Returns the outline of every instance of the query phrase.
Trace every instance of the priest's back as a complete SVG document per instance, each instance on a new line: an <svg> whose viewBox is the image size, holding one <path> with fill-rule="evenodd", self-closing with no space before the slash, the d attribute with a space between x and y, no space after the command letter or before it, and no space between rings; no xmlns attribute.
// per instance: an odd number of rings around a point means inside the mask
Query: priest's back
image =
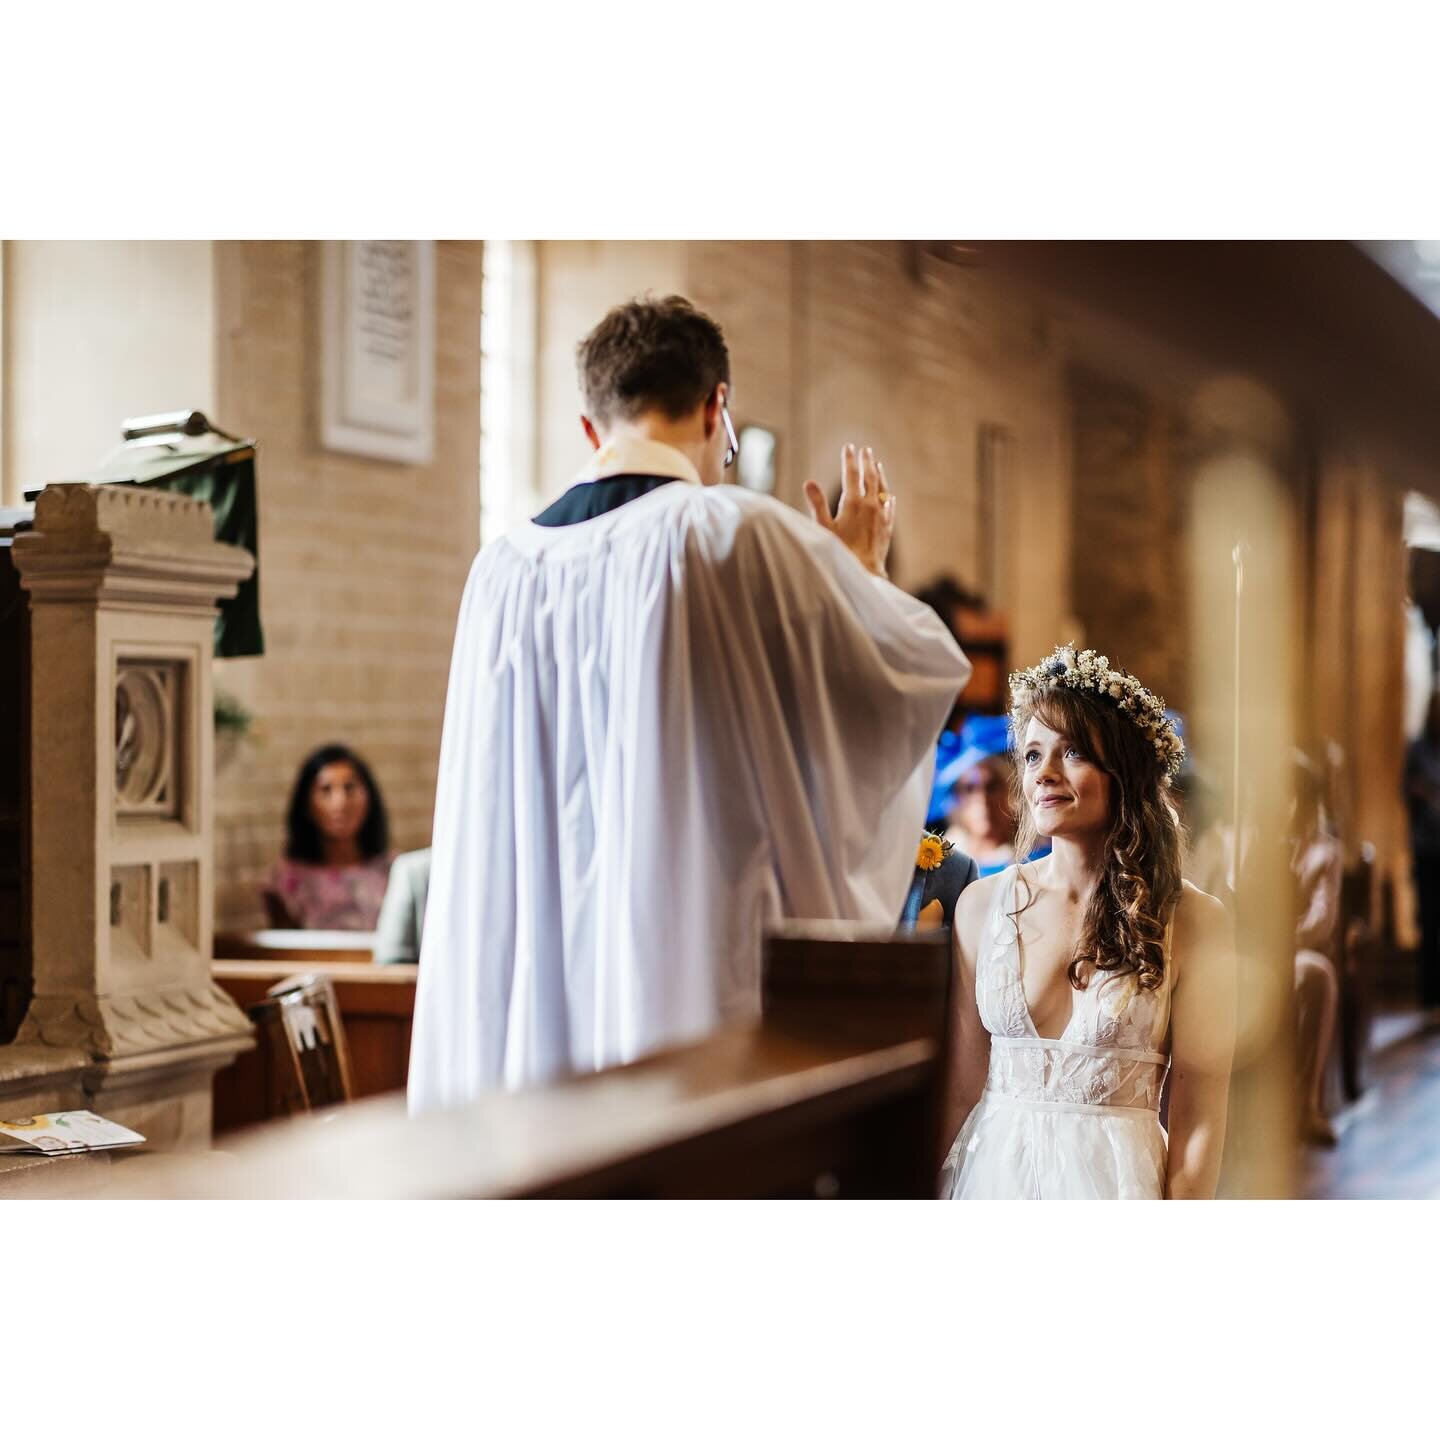
<svg viewBox="0 0 1440 1440"><path fill-rule="evenodd" d="M758 1007L759 940L766 923L787 916L893 923L903 902L933 769L933 743L969 668L935 614L862 566L830 533L776 501L729 486L705 487L675 475L612 506L589 504L578 524L528 524L484 548L472 568L459 615L445 716L410 1078L411 1109L463 1102L485 1088L524 1085L631 1060Z"/></svg>

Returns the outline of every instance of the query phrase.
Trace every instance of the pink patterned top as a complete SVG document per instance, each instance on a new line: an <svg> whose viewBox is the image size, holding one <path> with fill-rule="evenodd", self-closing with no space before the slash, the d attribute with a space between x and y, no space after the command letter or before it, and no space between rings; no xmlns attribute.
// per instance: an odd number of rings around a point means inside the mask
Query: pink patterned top
<svg viewBox="0 0 1440 1440"><path fill-rule="evenodd" d="M356 865L333 867L283 859L274 864L263 890L278 897L299 928L368 931L375 930L394 854L385 854Z"/></svg>

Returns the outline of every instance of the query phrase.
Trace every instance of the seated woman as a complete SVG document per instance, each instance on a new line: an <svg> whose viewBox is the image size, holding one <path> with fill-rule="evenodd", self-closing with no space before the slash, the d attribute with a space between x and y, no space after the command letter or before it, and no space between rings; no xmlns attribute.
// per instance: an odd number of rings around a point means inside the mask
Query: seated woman
<svg viewBox="0 0 1440 1440"><path fill-rule="evenodd" d="M361 758L345 746L331 744L317 750L304 762L294 785L288 810L285 858L274 866L262 891L270 923L273 927L373 931L376 925L393 857L388 848L388 824L384 803L371 773Z"/></svg>

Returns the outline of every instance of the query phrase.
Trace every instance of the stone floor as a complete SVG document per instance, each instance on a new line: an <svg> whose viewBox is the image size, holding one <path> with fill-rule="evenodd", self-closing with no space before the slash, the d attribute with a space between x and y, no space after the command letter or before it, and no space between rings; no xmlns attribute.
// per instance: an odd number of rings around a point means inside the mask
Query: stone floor
<svg viewBox="0 0 1440 1440"><path fill-rule="evenodd" d="M1393 1017L1376 1029L1377 1047L1367 1070L1367 1088L1359 1100L1332 1117L1340 1140L1333 1150L1312 1149L1306 1152L1301 1192L1306 1198L1378 1199L1401 1198L1440 1198L1440 1018L1433 1011L1427 1024L1421 1016Z"/></svg>

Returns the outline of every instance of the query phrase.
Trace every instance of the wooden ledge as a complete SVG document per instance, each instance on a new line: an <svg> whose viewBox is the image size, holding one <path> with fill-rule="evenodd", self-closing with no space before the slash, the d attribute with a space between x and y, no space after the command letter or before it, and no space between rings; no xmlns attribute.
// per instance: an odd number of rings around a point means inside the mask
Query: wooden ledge
<svg viewBox="0 0 1440 1440"><path fill-rule="evenodd" d="M886 1044L857 1040L837 1043L746 1023L720 1032L703 1042L557 1086L491 1096L459 1109L409 1118L402 1098L381 1098L247 1132L225 1145L236 1163L225 1173L182 1156L126 1177L122 1166L110 1193L123 1198L475 1198L784 1193L806 1184L815 1137L854 1129L857 1116L885 1117L885 1102L916 1096L932 1083L939 1048L932 1038Z"/></svg>
<svg viewBox="0 0 1440 1440"><path fill-rule="evenodd" d="M212 963L211 976L218 981L251 981L271 983L301 974L311 974L328 978L335 982L347 984L414 987L418 976L418 965L412 964L377 965L367 961L363 966L354 961L328 957L315 959L295 958L215 959Z"/></svg>

